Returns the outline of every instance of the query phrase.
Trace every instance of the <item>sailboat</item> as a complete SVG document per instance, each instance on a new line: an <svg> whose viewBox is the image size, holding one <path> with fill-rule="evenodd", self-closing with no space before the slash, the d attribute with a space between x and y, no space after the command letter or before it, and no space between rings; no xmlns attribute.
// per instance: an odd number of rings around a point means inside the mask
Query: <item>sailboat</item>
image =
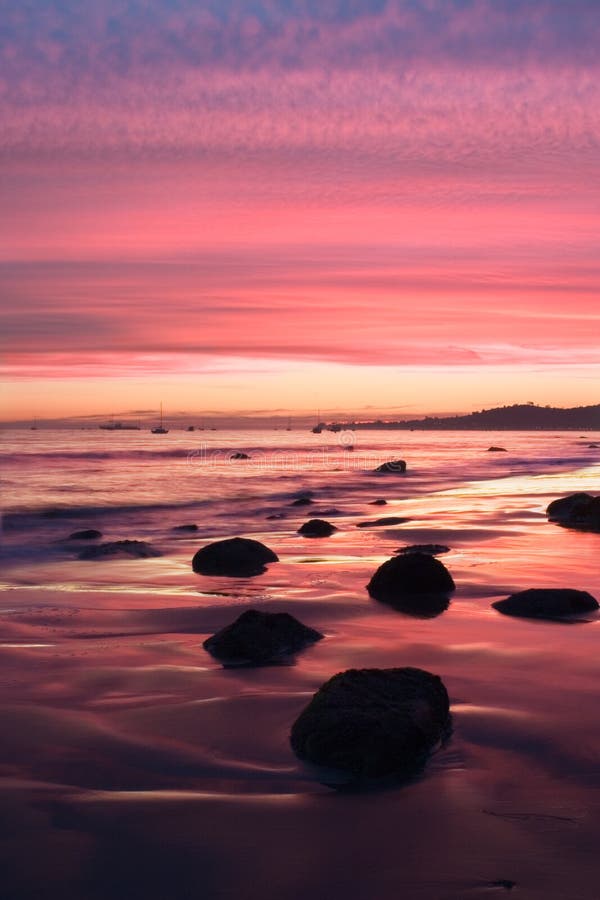
<svg viewBox="0 0 600 900"><path fill-rule="evenodd" d="M158 427L151 429L151 433L156 434L167 434L169 430L163 427L163 418L162 401L160 407L160 424Z"/></svg>

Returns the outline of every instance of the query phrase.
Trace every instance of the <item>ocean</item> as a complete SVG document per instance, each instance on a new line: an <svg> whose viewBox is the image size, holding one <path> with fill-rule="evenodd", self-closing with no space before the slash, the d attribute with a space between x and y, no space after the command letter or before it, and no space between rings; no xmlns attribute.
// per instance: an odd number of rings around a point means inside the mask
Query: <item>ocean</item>
<svg viewBox="0 0 600 900"><path fill-rule="evenodd" d="M502 616L490 604L513 592L534 587L572 587L600 596L600 535L558 527L544 516L549 501L577 490L600 494L600 452L593 432L424 432L174 431L167 433L5 429L1 434L2 530L0 800L3 897L78 900L213 898L301 900L455 900L510 895L543 900L594 900L598 895L597 837L600 827L600 660L596 614L575 625ZM441 676L451 698L452 734L412 782L363 791L334 791L296 758L289 745L290 726L320 684L348 667L422 667ZM225 670L202 647L203 640L249 608L289 612L326 635L288 665ZM405 614L371 600L365 586L377 567L401 548L418 542L448 545L442 560L457 584L448 609L431 619ZM262 576L237 578L197 575L190 566L193 553L212 540L235 536L258 538L280 556ZM78 559L84 543L68 536L93 527L105 541L145 540L162 555L150 559ZM329 538L311 539L297 534L301 523L318 516L339 529ZM374 474L379 463L400 458L407 462L406 474ZM357 528L384 515L407 519L402 524ZM292 505L300 496L310 496L309 505ZM194 532L173 529L197 524Z"/></svg>

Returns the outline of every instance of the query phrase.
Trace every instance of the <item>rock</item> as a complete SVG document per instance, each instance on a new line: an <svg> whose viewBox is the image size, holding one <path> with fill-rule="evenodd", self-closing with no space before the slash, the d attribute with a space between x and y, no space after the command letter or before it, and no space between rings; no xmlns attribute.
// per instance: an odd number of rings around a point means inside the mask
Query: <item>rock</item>
<svg viewBox="0 0 600 900"><path fill-rule="evenodd" d="M369 520L357 523L356 527L360 528L375 527L380 527L403 524L411 520L405 517L383 517L375 520Z"/></svg>
<svg viewBox="0 0 600 900"><path fill-rule="evenodd" d="M203 646L214 657L227 666L265 665L288 661L290 657L314 642L321 640L324 636L319 632L304 625L288 613L272 613L255 610L248 610L239 616L235 621L204 641Z"/></svg>
<svg viewBox="0 0 600 900"><path fill-rule="evenodd" d="M506 599L494 602L492 606L504 614L529 618L568 618L597 610L599 605L593 596L586 592L572 589L529 589L511 595Z"/></svg>
<svg viewBox="0 0 600 900"><path fill-rule="evenodd" d="M98 530L94 529L86 529L71 533L68 538L70 540L91 540L98 539L102 537L102 533Z"/></svg>
<svg viewBox="0 0 600 900"><path fill-rule="evenodd" d="M418 553L424 553L436 556L450 552L450 548L444 545L438 544L418 544L414 545L408 545L401 548L395 552L399 554Z"/></svg>
<svg viewBox="0 0 600 900"><path fill-rule="evenodd" d="M567 527L600 532L600 496L595 497L589 494L581 492L551 502L547 508L546 513L549 519Z"/></svg>
<svg viewBox="0 0 600 900"><path fill-rule="evenodd" d="M229 456L230 461L231 460L247 460L251 458L249 455L243 452L235 452Z"/></svg>
<svg viewBox="0 0 600 900"><path fill-rule="evenodd" d="M495 446L490 446L487 451L488 452L507 452L506 449L507 448Z"/></svg>
<svg viewBox="0 0 600 900"><path fill-rule="evenodd" d="M198 532L198 525L191 523L189 524L185 524L174 526L172 530L178 532Z"/></svg>
<svg viewBox="0 0 600 900"><path fill-rule="evenodd" d="M432 617L441 613L448 607L448 596L455 588L454 581L445 566L431 554L415 552L393 557L381 565L371 579L367 587L370 596L379 601L390 605L400 611L423 617Z"/></svg>
<svg viewBox="0 0 600 900"><path fill-rule="evenodd" d="M304 506L312 504L313 500L308 496L304 496L296 499L289 505L294 506Z"/></svg>
<svg viewBox="0 0 600 900"><path fill-rule="evenodd" d="M276 514L272 514L265 516L266 520L280 520L285 518L285 514L281 513L274 513Z"/></svg>
<svg viewBox="0 0 600 900"><path fill-rule="evenodd" d="M423 765L429 752L449 731L449 703L447 691L439 677L423 670L408 667L387 669L351 669L334 676L320 688L295 722L291 731L291 746L299 758L320 766L341 770L354 779L375 778L392 775L405 776L415 774Z"/></svg>
<svg viewBox="0 0 600 900"><path fill-rule="evenodd" d="M588 445L588 449L598 449L600 448L600 444L596 443L591 443L589 444Z"/></svg>
<svg viewBox="0 0 600 900"><path fill-rule="evenodd" d="M369 505L373 505L380 506L387 505L387 500L379 498L372 501L370 501Z"/></svg>
<svg viewBox="0 0 600 900"><path fill-rule="evenodd" d="M311 519L303 524L298 530L298 533L308 537L327 537L337 531L337 528L325 520L316 518L317 519Z"/></svg>
<svg viewBox="0 0 600 900"><path fill-rule="evenodd" d="M400 474L406 472L406 462L403 460L394 460L383 463L373 471L377 473L390 474Z"/></svg>
<svg viewBox="0 0 600 900"><path fill-rule="evenodd" d="M92 560L123 556L135 558L150 558L162 556L162 553L152 546L144 541L130 540L119 540L121 541L109 542L87 548L79 553L78 559L83 560Z"/></svg>
<svg viewBox="0 0 600 900"><path fill-rule="evenodd" d="M259 541L238 537L212 542L201 549L194 555L192 562L193 570L197 573L207 575L224 575L232 577L243 577L261 574L266 570L266 563L277 562L278 558L275 553Z"/></svg>

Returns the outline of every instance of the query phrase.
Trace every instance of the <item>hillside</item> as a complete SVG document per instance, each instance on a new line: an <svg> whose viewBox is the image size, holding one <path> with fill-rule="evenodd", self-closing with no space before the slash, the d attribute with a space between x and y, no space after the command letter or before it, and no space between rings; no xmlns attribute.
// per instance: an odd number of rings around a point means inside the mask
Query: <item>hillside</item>
<svg viewBox="0 0 600 900"><path fill-rule="evenodd" d="M413 429L436 430L600 430L600 404L565 409L531 404L517 404L510 406L498 407L465 415L445 417L427 417L420 419L386 422L380 420L371 422L334 423L326 427L361 429Z"/></svg>

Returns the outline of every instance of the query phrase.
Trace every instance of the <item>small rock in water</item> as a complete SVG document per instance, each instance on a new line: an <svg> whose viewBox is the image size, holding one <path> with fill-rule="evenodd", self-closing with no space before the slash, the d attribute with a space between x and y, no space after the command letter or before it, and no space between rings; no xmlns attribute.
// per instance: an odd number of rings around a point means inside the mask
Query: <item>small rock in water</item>
<svg viewBox="0 0 600 900"><path fill-rule="evenodd" d="M321 519L311 519L306 522L298 529L298 533L306 537L327 537L334 533L337 529L333 524Z"/></svg>
<svg viewBox="0 0 600 900"><path fill-rule="evenodd" d="M301 650L324 637L320 632L304 625L288 613L272 613L255 610L248 610L238 617L235 621L204 641L203 646L214 657L223 663L224 667L235 666L264 665L284 662Z"/></svg>
<svg viewBox="0 0 600 900"><path fill-rule="evenodd" d="M134 558L150 558L162 556L162 553L151 545L143 541L131 540L120 540L122 541L108 542L92 547L87 548L79 553L78 559L85 560L92 560L123 556Z"/></svg>
<svg viewBox="0 0 600 900"><path fill-rule="evenodd" d="M497 446L490 446L487 451L488 452L507 452L506 448Z"/></svg>
<svg viewBox="0 0 600 900"><path fill-rule="evenodd" d="M369 520L357 523L356 527L360 528L375 527L380 527L403 524L411 520L406 517L384 517L374 520Z"/></svg>
<svg viewBox="0 0 600 900"><path fill-rule="evenodd" d="M90 540L97 539L102 537L102 533L98 530L94 529L87 529L70 533L68 540Z"/></svg>
<svg viewBox="0 0 600 900"><path fill-rule="evenodd" d="M274 513L276 514L272 514L265 516L266 520L278 520L283 519L285 518L285 514L281 513Z"/></svg>
<svg viewBox="0 0 600 900"><path fill-rule="evenodd" d="M251 458L249 455L243 452L236 452L232 454L231 454L229 458L231 460L247 460Z"/></svg>
<svg viewBox="0 0 600 900"><path fill-rule="evenodd" d="M304 506L312 504L313 500L308 496L304 496L296 499L289 505L294 506Z"/></svg>
<svg viewBox="0 0 600 900"><path fill-rule="evenodd" d="M398 460L388 461L378 466L374 471L375 473L392 474L400 474L406 472L406 461L398 459Z"/></svg>
<svg viewBox="0 0 600 900"><path fill-rule="evenodd" d="M275 553L259 541L237 537L213 542L200 549L194 556L192 562L193 570L197 573L207 575L223 575L233 577L244 577L262 574L266 569L266 563L277 562L278 558Z"/></svg>
<svg viewBox="0 0 600 900"><path fill-rule="evenodd" d="M373 505L380 506L387 505L387 500L380 498L370 501L369 505Z"/></svg>
<svg viewBox="0 0 600 900"><path fill-rule="evenodd" d="M588 445L588 449L596 449L600 448L600 444L596 443L591 443L589 444Z"/></svg>
<svg viewBox="0 0 600 900"><path fill-rule="evenodd" d="M414 775L422 766L433 747L449 732L449 703L447 691L439 677L421 669L407 667L386 669L351 669L336 675L320 687L291 729L291 745L298 757L315 765L341 770L352 780Z"/></svg>
<svg viewBox="0 0 600 900"><path fill-rule="evenodd" d="M189 524L185 524L174 526L172 530L178 532L198 532L198 525L193 523Z"/></svg>
<svg viewBox="0 0 600 900"><path fill-rule="evenodd" d="M408 545L398 549L396 553L400 554L417 553L423 553L435 556L450 552L450 548L444 545L431 543L433 544L424 544Z"/></svg>
<svg viewBox="0 0 600 900"><path fill-rule="evenodd" d="M507 599L494 602L492 606L500 612L509 615L530 618L570 618L589 612L598 610L599 604L592 595L586 592L572 589L530 589L510 595Z"/></svg>

